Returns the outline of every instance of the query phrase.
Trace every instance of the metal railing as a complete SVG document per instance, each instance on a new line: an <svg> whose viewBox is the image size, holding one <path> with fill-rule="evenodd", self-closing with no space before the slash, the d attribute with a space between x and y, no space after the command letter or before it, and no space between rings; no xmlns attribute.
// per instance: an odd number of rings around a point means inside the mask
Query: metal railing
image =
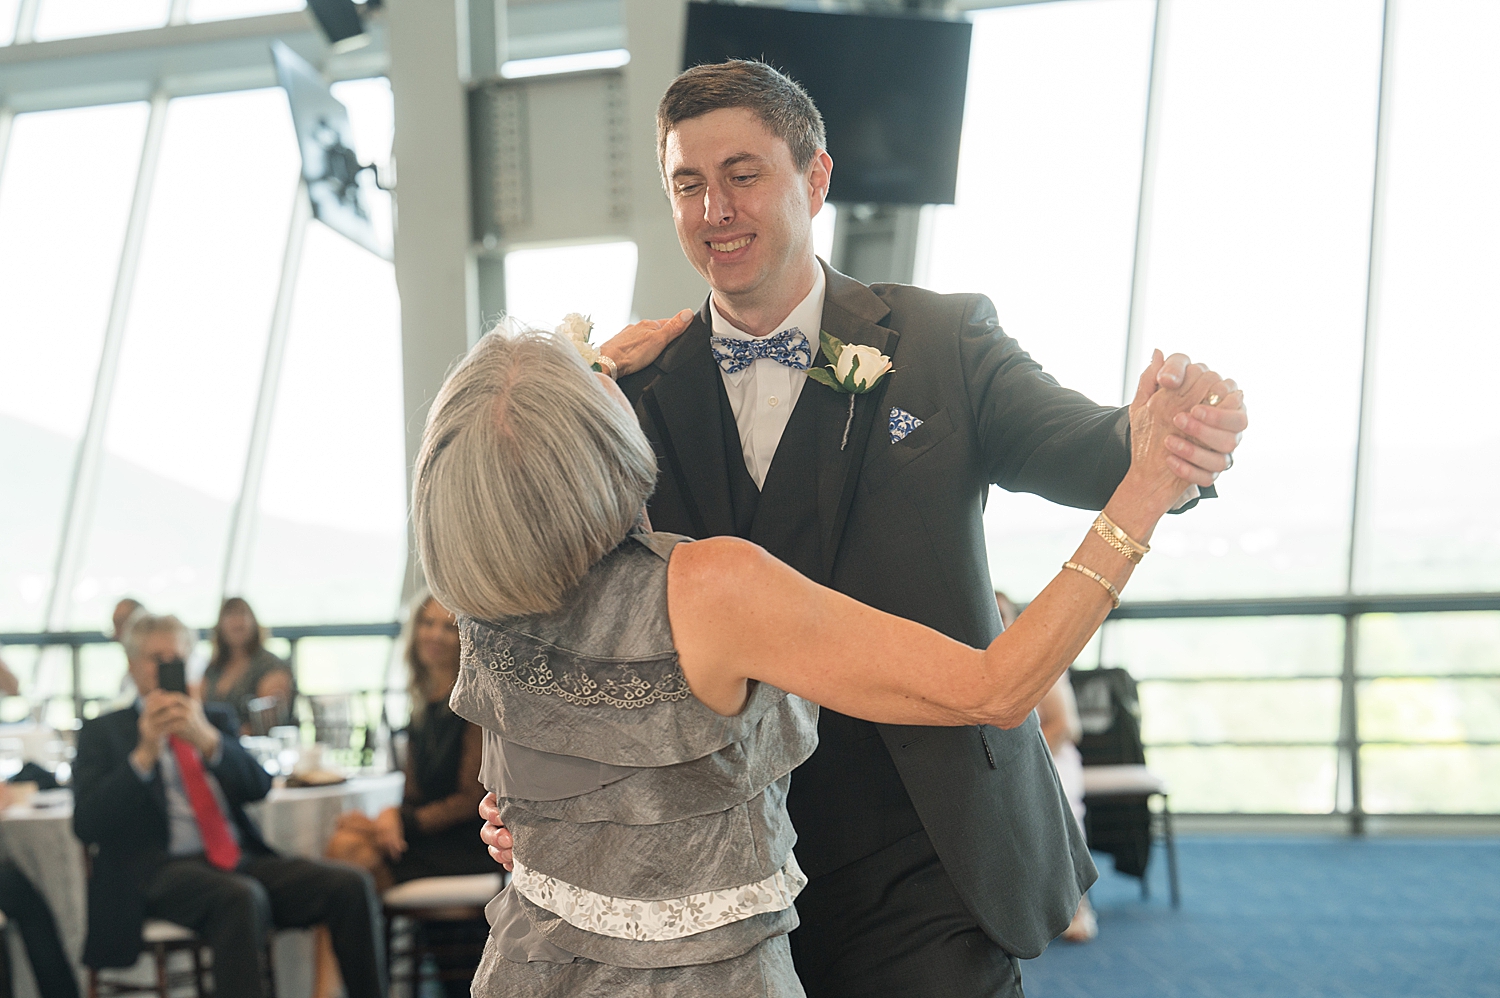
<svg viewBox="0 0 1500 998"><path fill-rule="evenodd" d="M1384 673L1362 676L1358 669L1358 625L1363 615L1500 611L1500 592L1463 593L1350 595L1127 602L1112 612L1106 621L1305 616L1336 616L1344 619L1343 655L1340 672L1315 675L1191 676L1137 677L1140 684L1339 681L1340 687L1339 735L1335 742L1242 740L1147 742L1151 748L1336 748L1339 754L1339 776L1348 780L1349 808L1341 813L1336 795L1334 811L1347 817L1351 833L1363 834L1367 813L1364 808L1360 763L1361 749L1367 746L1497 746L1500 741L1488 739L1441 740L1421 739L1386 740L1362 738L1359 729L1359 683L1377 679L1470 680L1500 680L1498 673Z"/></svg>
<svg viewBox="0 0 1500 998"><path fill-rule="evenodd" d="M1500 740L1484 739L1444 740L1366 740L1360 736L1358 718L1359 683L1377 679L1469 680L1500 680L1500 673L1384 673L1362 676L1357 669L1359 619L1365 615L1500 611L1500 592L1321 596L1125 602L1110 614L1107 621L1307 616L1342 617L1345 627L1341 671L1315 675L1169 676L1139 677L1141 684L1175 684L1339 681L1340 687L1339 735L1335 741L1220 740L1148 742L1151 748L1335 748L1339 754L1341 778L1349 780L1349 810L1332 812L1348 819L1350 831L1362 834L1367 814L1363 807L1359 754L1365 746L1500 746ZM110 643L113 639L99 632L20 632L0 634L0 644L39 647L67 646L71 649L72 695L76 717L82 717L87 698L82 695L82 649L87 645ZM269 636L289 641L289 660L295 676L299 641L309 638L398 637L399 623L377 623L308 625L272 627Z"/></svg>
<svg viewBox="0 0 1500 998"><path fill-rule="evenodd" d="M42 631L0 633L0 645L42 648L63 646L70 649L70 674L71 696L75 718L83 718L86 704L97 699L85 696L83 691L82 654L85 646L113 644L115 639L99 631ZM268 637L287 640L290 644L287 660L295 678L297 672L298 644L305 638L363 637L372 636L394 638L400 634L401 626L397 621L372 623L296 625L268 628ZM210 633L207 628L195 631L199 640L206 639Z"/></svg>

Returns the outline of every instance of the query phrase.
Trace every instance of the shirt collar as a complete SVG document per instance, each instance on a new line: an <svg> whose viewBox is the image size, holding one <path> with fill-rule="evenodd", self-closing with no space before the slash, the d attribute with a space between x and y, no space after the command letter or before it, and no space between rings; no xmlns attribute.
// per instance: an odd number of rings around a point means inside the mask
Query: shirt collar
<svg viewBox="0 0 1500 998"><path fill-rule="evenodd" d="M808 337L815 360L819 350L819 339L826 287L826 276L820 262L816 268L815 282L808 294L776 327L772 335L796 326ZM716 336L740 339L757 339L735 327L721 315L711 298L712 333Z"/></svg>

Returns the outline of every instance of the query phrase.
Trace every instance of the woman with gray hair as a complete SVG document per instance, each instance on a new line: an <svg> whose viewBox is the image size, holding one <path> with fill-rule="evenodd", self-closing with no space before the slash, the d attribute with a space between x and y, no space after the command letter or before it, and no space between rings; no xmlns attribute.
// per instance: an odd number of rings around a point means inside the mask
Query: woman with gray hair
<svg viewBox="0 0 1500 998"><path fill-rule="evenodd" d="M1158 361L1146 372L1131 412L1133 464L1105 510L1118 536L1091 530L1071 560L1012 627L981 651L816 585L749 542L723 537L698 541L652 532L643 513L656 473L653 452L614 382L589 372L571 347L549 334L489 333L454 370L432 405L416 469L413 503L418 549L434 596L459 615L463 659L451 706L486 730L481 777L515 836L514 879L490 905L491 937L472 991L483 998L579 995L802 995L785 934L797 924L793 902L805 881L791 849L796 838L784 805L791 771L815 749L817 704L878 723L1019 726L1103 621L1160 518L1187 488L1166 462L1173 416L1232 386L1194 365L1179 390L1154 390Z"/></svg>

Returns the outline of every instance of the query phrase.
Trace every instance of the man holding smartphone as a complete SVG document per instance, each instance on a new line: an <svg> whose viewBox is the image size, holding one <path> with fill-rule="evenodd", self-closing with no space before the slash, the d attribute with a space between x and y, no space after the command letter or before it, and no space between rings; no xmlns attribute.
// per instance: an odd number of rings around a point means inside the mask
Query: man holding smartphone
<svg viewBox="0 0 1500 998"><path fill-rule="evenodd" d="M204 707L185 692L184 661L194 637L175 617L144 614L131 619L124 638L129 670L141 697L133 706L85 722L79 733L74 773L74 831L94 852L89 887L89 928L83 961L93 968L133 966L142 948L142 924L150 916L190 927L214 953L215 993L222 998L259 998L269 993L263 955L271 929L327 924L350 998L377 998L385 993L379 931L380 907L368 874L344 864L275 855L246 816L242 805L263 798L272 786L269 776L239 744L232 715L219 706Z"/></svg>

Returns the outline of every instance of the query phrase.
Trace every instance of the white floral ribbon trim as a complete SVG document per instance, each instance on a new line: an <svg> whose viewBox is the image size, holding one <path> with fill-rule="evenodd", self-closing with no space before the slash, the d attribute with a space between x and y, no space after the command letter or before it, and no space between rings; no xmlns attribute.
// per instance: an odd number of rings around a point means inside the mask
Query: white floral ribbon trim
<svg viewBox="0 0 1500 998"><path fill-rule="evenodd" d="M516 860L510 885L535 904L555 914L573 926L595 934L639 941L665 941L683 938L762 914L783 911L791 906L808 881L790 852L785 864L772 875L757 883L662 900L643 900L602 895L532 870Z"/></svg>

